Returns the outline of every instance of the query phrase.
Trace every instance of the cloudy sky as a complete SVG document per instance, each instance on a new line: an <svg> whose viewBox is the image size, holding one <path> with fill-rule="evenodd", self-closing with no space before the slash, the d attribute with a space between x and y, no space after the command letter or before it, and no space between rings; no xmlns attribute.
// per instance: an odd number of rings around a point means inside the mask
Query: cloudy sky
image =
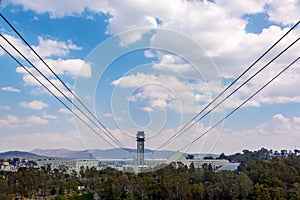
<svg viewBox="0 0 300 200"><path fill-rule="evenodd" d="M135 134L137 130L144 130L146 134L146 148L157 149L176 133L229 84L293 26L300 18L300 0L281 1L277 0L229 1L225 0L207 1L164 0L156 1L148 0L104 1L39 1L1 0L1 12L45 61L50 67L121 143L116 144L91 122L86 122L92 127L93 131L75 117L56 99L8 55L0 49L1 72L0 77L0 151L15 150L31 150L36 148L105 149L123 146L135 148ZM164 149L179 150L193 152L233 153L247 149L254 150L262 147L274 149L289 149L300 148L300 91L300 65L299 61L229 118L190 146L192 142L240 104L280 71L299 56L300 46L298 41L279 58L230 97L227 101L168 144ZM1 18L0 23L1 34L14 45L58 88L68 97L72 98L71 94L32 52L11 28ZM79 111L84 109L75 99L76 108L28 63L1 38L0 43L63 102L85 121L87 117ZM298 27L289 34L266 56L220 98L225 97L281 51L300 36L300 28ZM89 117L93 118L88 112L84 111Z"/></svg>

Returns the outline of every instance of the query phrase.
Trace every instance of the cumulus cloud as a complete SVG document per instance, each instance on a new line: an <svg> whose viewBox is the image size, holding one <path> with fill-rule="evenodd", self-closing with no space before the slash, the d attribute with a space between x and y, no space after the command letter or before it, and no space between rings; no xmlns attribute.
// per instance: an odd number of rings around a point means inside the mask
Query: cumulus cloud
<svg viewBox="0 0 300 200"><path fill-rule="evenodd" d="M50 94L49 90L55 95L59 97L63 97L63 94L68 97L72 97L73 96L58 79L53 78L49 78L48 77L49 81L47 80L36 72L31 68L26 68L31 72L35 75L35 76L46 88L43 87L34 77L29 74L21 67L17 67L15 71L23 75L24 86L38 86L33 89L31 93L35 95L43 94L45 93L50 95ZM72 90L72 86L70 84L66 83L65 84Z"/></svg>
<svg viewBox="0 0 300 200"><path fill-rule="evenodd" d="M3 128L14 128L18 126L18 122L19 123L23 121L18 117L13 115L10 115L6 116L6 117L2 119L0 117L0 127Z"/></svg>
<svg viewBox="0 0 300 200"><path fill-rule="evenodd" d="M52 115L45 113L44 112L42 117L45 119L51 119L52 120L57 119L57 116Z"/></svg>
<svg viewBox="0 0 300 200"><path fill-rule="evenodd" d="M0 109L3 110L10 110L10 108L11 107L7 106L0 105Z"/></svg>
<svg viewBox="0 0 300 200"><path fill-rule="evenodd" d="M153 108L149 107L143 107L142 110L146 112L153 112Z"/></svg>
<svg viewBox="0 0 300 200"><path fill-rule="evenodd" d="M219 6L223 8L228 15L239 17L240 17L245 14L253 14L263 12L265 4L269 2L268 0L254 0L249 2L245 1L233 0L234 1L224 0L220 0L216 1L217 6Z"/></svg>
<svg viewBox="0 0 300 200"><path fill-rule="evenodd" d="M40 56L44 58L54 56L66 57L70 52L72 50L81 50L82 48L73 43L71 40L63 41L50 39L48 38L44 38L40 36L37 37L38 41L38 45L34 46L33 44L32 47ZM28 46L23 43L20 39L8 34L3 34L4 37L30 60L33 61L37 61L38 59L33 53ZM4 47L15 56L20 57L20 56L1 36L0 43L3 47Z"/></svg>
<svg viewBox="0 0 300 200"><path fill-rule="evenodd" d="M58 75L66 75L75 78L78 76L87 78L91 76L91 65L80 59L64 59L60 57L56 59L52 58L54 56L60 56L64 57L68 55L71 50L81 50L81 48L74 44L71 40L67 40L66 42L57 40L45 39L39 36L38 39L40 45L32 47L43 57L48 57L48 59L44 59L51 69ZM29 48L25 45L18 39L13 36L6 34L2 34L15 46L46 76L51 79L54 76L48 68L31 52ZM40 86L40 84L31 77L22 67L18 67L15 72L19 73L24 74L23 79L26 85L36 85ZM1 37L0 43L10 52L16 57L20 57L16 51L14 51ZM27 67L28 70L35 75L41 77L33 68ZM48 86L49 84L42 78L39 79ZM59 82L58 80L52 79L53 82ZM56 92L52 85L52 91ZM58 88L62 84L58 84Z"/></svg>
<svg viewBox="0 0 300 200"><path fill-rule="evenodd" d="M19 105L20 106L24 108L27 108L35 110L42 110L50 105L48 105L48 104L41 101L33 100L35 101L27 102L20 102Z"/></svg>
<svg viewBox="0 0 300 200"><path fill-rule="evenodd" d="M59 113L68 114L73 114L66 108L60 108L58 111Z"/></svg>
<svg viewBox="0 0 300 200"><path fill-rule="evenodd" d="M151 4L147 1L141 2L135 2L133 6L125 2L118 3L110 2L108 4L112 14L107 27L108 33L114 34L135 28L152 27L159 27L166 28L177 31L184 34L204 47L208 55L214 61L222 76L226 78L235 78L245 69L264 51L283 35L288 31L289 27L284 25L295 23L295 19L299 18L298 12L291 12L294 14L289 15L283 10L298 10L299 5L292 0L287 8L282 6L283 2L257 1L246 2L236 1L228 3L226 0L220 0L215 2L203 1L175 1L170 4L166 1L160 1L155 4ZM155 51L145 50L144 56L150 58L157 57L159 61L153 64L153 68L161 72L174 70L181 75L190 77L195 74L194 70L189 64L184 62L173 55ZM265 28L258 34L250 33L246 31L246 27L249 22L243 16L246 14L256 14L263 13L270 16L269 20L282 24L282 26L274 25ZM268 72L257 81L257 79L251 82L253 87L250 91L254 91L262 85L264 80L269 80L271 74L275 74L279 70L283 63L285 64L297 56L296 53L300 45L295 45L295 48L286 54L288 55L274 63L276 67L272 66L273 70ZM249 106L259 106L263 103L290 102L297 102L299 98L296 96L285 98L279 94L267 97L269 86L261 99L256 98L247 104ZM297 29L287 37L266 58L270 58L297 38ZM237 105L246 97L243 91L238 97L232 99L227 105ZM145 20L147 16L151 16L161 23L152 23L135 21L136 19ZM300 87L291 82L284 82L280 88L287 92L291 86ZM133 40L121 38L121 39L130 43L140 40L141 34ZM155 34L150 42L155 43L156 39ZM134 16L124 14L126 13L135 13ZM276 14L283 17L275 18ZM262 63L266 63L265 59Z"/></svg>
<svg viewBox="0 0 300 200"><path fill-rule="evenodd" d="M143 1L132 0L128 1L103 1L99 2L91 1L83 2L75 1L70 4L64 1L56 3L45 1L38 2L15 0L11 1L2 1L2 5L14 4L21 5L24 10L32 10L38 13L48 13L52 19L67 16L78 16L85 17L90 10L92 14L99 13L105 13L110 15L107 21L107 33L112 35L132 29L148 27L160 27L170 29L184 34L203 46L208 55L214 60L223 77L231 79L235 78L261 54L288 30L288 26L299 20L300 5L297 0L282 1L256 0L250 2L221 0L213 1L186 1L176 0L171 3L167 0L153 1L149 0ZM188 84L177 77L164 74L158 75L141 73L134 75L129 75L116 80L112 84L123 89L134 88L139 88L138 92L126 98L132 102L146 101L146 106L141 108L149 111L156 108L164 108L173 109L178 106L176 99L178 95L185 106L190 107L186 111L195 110L196 102L208 102L210 98L208 91L203 92L204 84L200 82L198 83ZM265 104L300 102L300 97L295 88L299 88L299 70L291 69L283 77L277 80L246 105L251 106L258 106ZM228 103L229 107L234 107L268 80L283 66L299 53L299 44L283 58L272 65L271 69L266 72L240 90ZM144 55L149 58L158 58L158 62L153 64L153 68L161 72L167 69L173 69L185 76L193 74L189 65L168 54L159 54L155 51L146 50ZM280 125L289 130L298 130L298 116L292 120L280 115L275 115L270 123L264 123L253 131L249 131L248 137L252 144L257 144L259 149L263 143L258 142L254 131L258 131L262 135L269 135L272 126ZM69 41L58 41L47 38L39 38L39 44L36 48L49 44L43 56L66 56L70 50L81 50L78 46ZM266 27L258 34L250 33L245 30L249 22L242 15L262 13L267 14L269 22L280 24ZM82 66L82 60L62 60L49 58L48 62L54 66L53 70L60 74L75 76L79 71L77 66ZM130 35L124 35L120 41L120 45L124 46L141 40L146 32L140 31ZM227 146L241 145L245 138L233 136L227 139ZM298 30L291 33L279 46L283 47L298 37ZM38 85L30 76L24 76L24 82L29 85ZM91 72L89 63L86 68L80 76L89 77ZM29 51L17 40L11 38L15 44L24 50ZM154 84L142 87L145 82L149 84L155 82L167 87L160 87ZM286 138L278 137L279 139L271 138L280 143L280 139ZM155 34L150 42L156 42ZM279 48L270 55L275 55ZM201 92L194 88L202 88ZM261 65L268 60L263 60ZM269 142L273 142L269 137ZM241 80L245 80L247 76Z"/></svg>
<svg viewBox="0 0 300 200"><path fill-rule="evenodd" d="M110 113L104 113L103 116L106 117L112 117L114 116Z"/></svg>
<svg viewBox="0 0 300 200"><path fill-rule="evenodd" d="M238 151L242 151L244 149L259 149L263 147L270 149L278 150L283 149L293 149L296 145L300 145L297 142L300 138L299 134L297 134L300 130L300 123L299 116L292 117L288 118L282 114L275 114L268 120L259 124L251 129L238 131L231 129L225 129L220 140L213 151L218 152L223 152L234 153Z"/></svg>
<svg viewBox="0 0 300 200"><path fill-rule="evenodd" d="M27 58L31 60L32 59L36 59L32 53L30 51L29 47L28 47L21 42L21 40L11 35L7 34L2 34L5 39L6 37L6 40L1 37L0 40L0 44L8 51L14 56L16 57L20 57L20 55L5 41L7 40L17 49L24 54Z"/></svg>
<svg viewBox="0 0 300 200"><path fill-rule="evenodd" d="M19 93L20 91L20 90L11 86L5 86L7 87L2 87L1 90L4 91L12 92Z"/></svg>
<svg viewBox="0 0 300 200"><path fill-rule="evenodd" d="M24 121L26 125L30 126L33 125L41 125L48 124L49 122L49 121L40 117L36 116L30 116L26 117Z"/></svg>
<svg viewBox="0 0 300 200"><path fill-rule="evenodd" d="M19 117L14 115L8 115L4 118L0 119L0 127L3 128L9 128L7 129L17 128L24 125L30 127L37 125L44 125L49 123L49 121L45 118L33 115L22 118Z"/></svg>
<svg viewBox="0 0 300 200"><path fill-rule="evenodd" d="M47 59L46 62L49 65L54 67L52 69L55 73L60 74L65 74L70 76L74 78L77 76L88 78L91 76L91 65L80 59L64 59L66 60L60 59L55 60L49 59ZM42 63L40 62L38 64L42 69ZM48 70L49 75L51 75L49 71Z"/></svg>
<svg viewBox="0 0 300 200"><path fill-rule="evenodd" d="M197 103L194 94L190 85L188 82L180 80L174 76L160 75L157 76L153 74L138 73L136 74L129 75L121 78L112 82L113 85L123 88L137 88L138 92L132 96L127 98L135 101L140 100L147 100L148 107L160 109L164 109L168 108L174 110L178 112L193 112L197 111ZM151 110L147 109L148 113Z"/></svg>
<svg viewBox="0 0 300 200"><path fill-rule="evenodd" d="M70 40L65 41L67 42L56 40L49 39L45 39L39 35L38 40L39 41L37 46L33 46L33 49L37 51L41 57L46 58L44 57L57 56L66 56L69 54L70 50L80 50L83 48L73 44L74 43Z"/></svg>
<svg viewBox="0 0 300 200"><path fill-rule="evenodd" d="M20 5L21 5L24 10L32 10L40 14L47 13L49 14L51 18L61 18L65 16L80 16L87 10L96 11L94 12L100 11L104 12L107 6L107 2L105 1L99 1L101 2L90 0L83 2L79 0L74 0L70 5L70 2L66 1L61 1L54 3L50 1L44 1L36 2L31 0L24 2L19 0L15 0L11 1L4 0L2 3L3 6L11 4Z"/></svg>
<svg viewBox="0 0 300 200"><path fill-rule="evenodd" d="M299 14L300 4L298 0L289 0L285 1L275 0L276 1L272 1L266 5L269 5L267 6L266 7L266 11L270 17L269 19L278 23L289 24L296 23L299 19Z"/></svg>
<svg viewBox="0 0 300 200"><path fill-rule="evenodd" d="M39 132L35 132L27 134L22 133L22 134L13 135L7 134L9 135L2 136L1 141L2 143L0 151L6 151L10 149L12 149L12 147L18 147L19 150L24 150L29 151L33 149L39 148L43 148L43 149L47 148L51 149L56 148L65 148L72 149L76 150L84 148L83 147L77 133L73 132L69 131L71 132L63 132L65 133L57 132L47 132L41 133Z"/></svg>

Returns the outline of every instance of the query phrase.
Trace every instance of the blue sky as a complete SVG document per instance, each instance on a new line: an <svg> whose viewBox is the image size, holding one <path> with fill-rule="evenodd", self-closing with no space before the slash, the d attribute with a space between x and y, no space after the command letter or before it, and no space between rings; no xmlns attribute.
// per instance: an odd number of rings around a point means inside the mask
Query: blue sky
<svg viewBox="0 0 300 200"><path fill-rule="evenodd" d="M197 114L205 105L277 40L288 31L290 27L300 19L300 4L298 0L280 1L213 1L149 1L88 1L84 3L80 1L60 1L54 3L50 1L34 1L2 0L1 5L1 12L44 59L58 75L78 96L121 143L130 148L135 148L135 134L137 130L146 130L146 148L156 149ZM35 148L104 149L116 147L108 144L102 137L107 137L97 130L101 137L95 134L71 115L60 103L36 82L4 52L0 51L1 72L0 77L0 132L1 140L0 151L17 149L22 150L31 150ZM299 61L271 85L218 127L184 151L195 152L232 153L247 149L257 149L262 147L276 149L289 149L300 148L300 95L298 91L300 74ZM165 149L179 150L206 130L253 93L299 55L300 46L297 42L292 48L230 98L224 105L217 109L169 145ZM0 23L1 33L21 50L53 83L58 84L58 80L48 71L1 18ZM269 55L264 58L237 83L241 83L299 36L300 29L296 28ZM31 71L36 74L31 66L10 48L10 52ZM72 106L46 82L41 79L62 100L68 105ZM9 47L1 38L0 42L3 46ZM229 95L238 85L225 94ZM57 86L67 92L62 86ZM74 112L79 113L75 107Z"/></svg>

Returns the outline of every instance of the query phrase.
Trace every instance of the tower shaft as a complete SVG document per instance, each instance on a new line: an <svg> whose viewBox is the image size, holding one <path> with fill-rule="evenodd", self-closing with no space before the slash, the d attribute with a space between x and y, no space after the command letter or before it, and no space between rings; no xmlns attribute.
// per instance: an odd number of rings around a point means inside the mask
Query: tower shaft
<svg viewBox="0 0 300 200"><path fill-rule="evenodd" d="M138 131L137 134L136 138L137 144L137 165L139 165L140 166L145 164L144 159L144 146L145 136L144 131Z"/></svg>

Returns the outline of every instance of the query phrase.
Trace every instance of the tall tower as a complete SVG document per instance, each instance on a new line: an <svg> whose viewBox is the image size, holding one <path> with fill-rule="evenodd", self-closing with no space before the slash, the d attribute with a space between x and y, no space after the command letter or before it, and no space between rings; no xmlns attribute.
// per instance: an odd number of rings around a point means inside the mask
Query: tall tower
<svg viewBox="0 0 300 200"><path fill-rule="evenodd" d="M137 134L136 138L137 144L137 165L139 166L144 165L144 146L145 136L144 131L138 131Z"/></svg>

